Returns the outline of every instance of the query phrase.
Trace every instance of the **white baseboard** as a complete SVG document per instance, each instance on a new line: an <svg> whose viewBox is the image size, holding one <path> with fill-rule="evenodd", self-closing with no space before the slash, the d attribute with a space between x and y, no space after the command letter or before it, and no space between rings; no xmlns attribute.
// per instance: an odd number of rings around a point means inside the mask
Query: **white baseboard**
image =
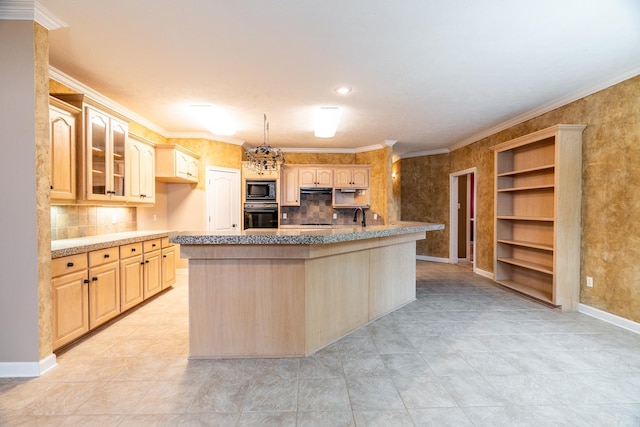
<svg viewBox="0 0 640 427"><path fill-rule="evenodd" d="M52 354L37 362L5 362L7 363L0 362L0 378L36 377L38 377L56 366L56 354Z"/></svg>
<svg viewBox="0 0 640 427"><path fill-rule="evenodd" d="M481 269L477 268L475 269L475 273L481 276L485 277L489 279L494 280L494 274L491 272L485 271Z"/></svg>
<svg viewBox="0 0 640 427"><path fill-rule="evenodd" d="M448 258L443 258L435 257L420 255L416 255L417 260L434 262L445 263L450 263L450 259Z"/></svg>
<svg viewBox="0 0 640 427"><path fill-rule="evenodd" d="M579 312L590 316L630 331L640 335L640 323L621 317L599 309L583 304L579 304L578 309Z"/></svg>

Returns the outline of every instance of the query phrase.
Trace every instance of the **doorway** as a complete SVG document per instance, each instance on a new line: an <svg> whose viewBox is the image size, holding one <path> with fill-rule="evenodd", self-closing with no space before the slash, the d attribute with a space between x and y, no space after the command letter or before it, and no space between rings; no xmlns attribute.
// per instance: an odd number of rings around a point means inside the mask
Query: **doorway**
<svg viewBox="0 0 640 427"><path fill-rule="evenodd" d="M240 234L241 227L240 190L240 170L208 166L206 172L206 217L207 231L212 233L229 235Z"/></svg>
<svg viewBox="0 0 640 427"><path fill-rule="evenodd" d="M472 271L476 272L476 246L475 242L476 230L475 220L476 216L477 172L477 167L468 169L450 174L450 262L456 264L461 263L469 265Z"/></svg>

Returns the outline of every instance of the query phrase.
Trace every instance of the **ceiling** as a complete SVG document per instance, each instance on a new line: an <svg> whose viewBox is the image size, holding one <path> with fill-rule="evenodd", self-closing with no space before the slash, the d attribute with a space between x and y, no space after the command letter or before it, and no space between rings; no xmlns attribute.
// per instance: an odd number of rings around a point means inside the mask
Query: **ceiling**
<svg viewBox="0 0 640 427"><path fill-rule="evenodd" d="M235 121L237 132L231 137L213 139L259 146L263 140L263 112L269 116L271 144L282 148L337 151L356 151L395 140L394 154L404 156L463 145L490 131L547 110L640 73L640 2L636 0L482 0L277 0L206 0L39 0L39 4L68 26L50 32L50 65L153 123L166 137L206 132L187 107L193 104L210 104L221 107ZM325 140L313 136L313 111L322 106L337 106L343 110L336 136ZM342 84L353 89L344 97L333 91Z"/></svg>

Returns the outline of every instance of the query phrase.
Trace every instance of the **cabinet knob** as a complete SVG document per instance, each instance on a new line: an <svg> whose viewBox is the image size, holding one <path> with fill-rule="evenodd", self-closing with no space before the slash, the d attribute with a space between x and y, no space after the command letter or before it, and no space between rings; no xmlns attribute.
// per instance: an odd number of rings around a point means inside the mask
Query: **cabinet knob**
<svg viewBox="0 0 640 427"><path fill-rule="evenodd" d="M104 258L107 259L111 256L108 254L104 254Z"/></svg>
<svg viewBox="0 0 640 427"><path fill-rule="evenodd" d="M132 252L136 252L136 248L132 248L131 251Z"/></svg>
<svg viewBox="0 0 640 427"><path fill-rule="evenodd" d="M163 258L167 258L167 256L165 255L163 255Z"/></svg>
<svg viewBox="0 0 640 427"><path fill-rule="evenodd" d="M146 263L142 262L139 264L143 265Z"/></svg>
<svg viewBox="0 0 640 427"><path fill-rule="evenodd" d="M84 284L88 284L89 282L89 280L88 279L84 279L83 282Z"/></svg>
<svg viewBox="0 0 640 427"><path fill-rule="evenodd" d="M149 263L149 260L146 260L145 263Z"/></svg>
<svg viewBox="0 0 640 427"><path fill-rule="evenodd" d="M50 185L50 189L53 190L54 188L54 186L52 185Z"/></svg>
<svg viewBox="0 0 640 427"><path fill-rule="evenodd" d="M152 247L156 247L156 244L152 244Z"/></svg>
<svg viewBox="0 0 640 427"><path fill-rule="evenodd" d="M67 268L68 266L69 268L74 266L74 263L72 262L68 262L67 264Z"/></svg>
<svg viewBox="0 0 640 427"><path fill-rule="evenodd" d="M98 278L96 277L92 277L92 279L90 280L94 281L98 281Z"/></svg>

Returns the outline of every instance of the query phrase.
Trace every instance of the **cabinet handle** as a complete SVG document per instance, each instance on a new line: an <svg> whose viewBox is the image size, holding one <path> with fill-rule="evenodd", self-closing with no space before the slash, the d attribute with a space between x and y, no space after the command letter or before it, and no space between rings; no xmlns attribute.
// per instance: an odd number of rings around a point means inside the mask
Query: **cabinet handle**
<svg viewBox="0 0 640 427"><path fill-rule="evenodd" d="M131 252L136 252L136 250L137 249L133 248L132 247Z"/></svg>
<svg viewBox="0 0 640 427"><path fill-rule="evenodd" d="M143 265L146 263L142 262L139 264Z"/></svg>
<svg viewBox="0 0 640 427"><path fill-rule="evenodd" d="M108 254L104 254L104 258L107 259L111 256Z"/></svg>
<svg viewBox="0 0 640 427"><path fill-rule="evenodd" d="M167 258L167 256L165 255L163 255L163 258Z"/></svg>
<svg viewBox="0 0 640 427"><path fill-rule="evenodd" d="M90 280L94 281L98 281L98 278L96 277L92 277L92 279Z"/></svg>
<svg viewBox="0 0 640 427"><path fill-rule="evenodd" d="M152 247L156 247L156 244L152 244Z"/></svg>
<svg viewBox="0 0 640 427"><path fill-rule="evenodd" d="M88 279L84 279L83 282L84 284L88 284L89 282L89 280Z"/></svg>
<svg viewBox="0 0 640 427"><path fill-rule="evenodd" d="M145 263L149 263L149 260L146 260Z"/></svg>
<svg viewBox="0 0 640 427"><path fill-rule="evenodd" d="M68 266L69 268L74 266L74 263L72 262L68 262L67 264L67 268Z"/></svg>
<svg viewBox="0 0 640 427"><path fill-rule="evenodd" d="M50 185L50 189L53 190L54 188L54 186L52 185Z"/></svg>

